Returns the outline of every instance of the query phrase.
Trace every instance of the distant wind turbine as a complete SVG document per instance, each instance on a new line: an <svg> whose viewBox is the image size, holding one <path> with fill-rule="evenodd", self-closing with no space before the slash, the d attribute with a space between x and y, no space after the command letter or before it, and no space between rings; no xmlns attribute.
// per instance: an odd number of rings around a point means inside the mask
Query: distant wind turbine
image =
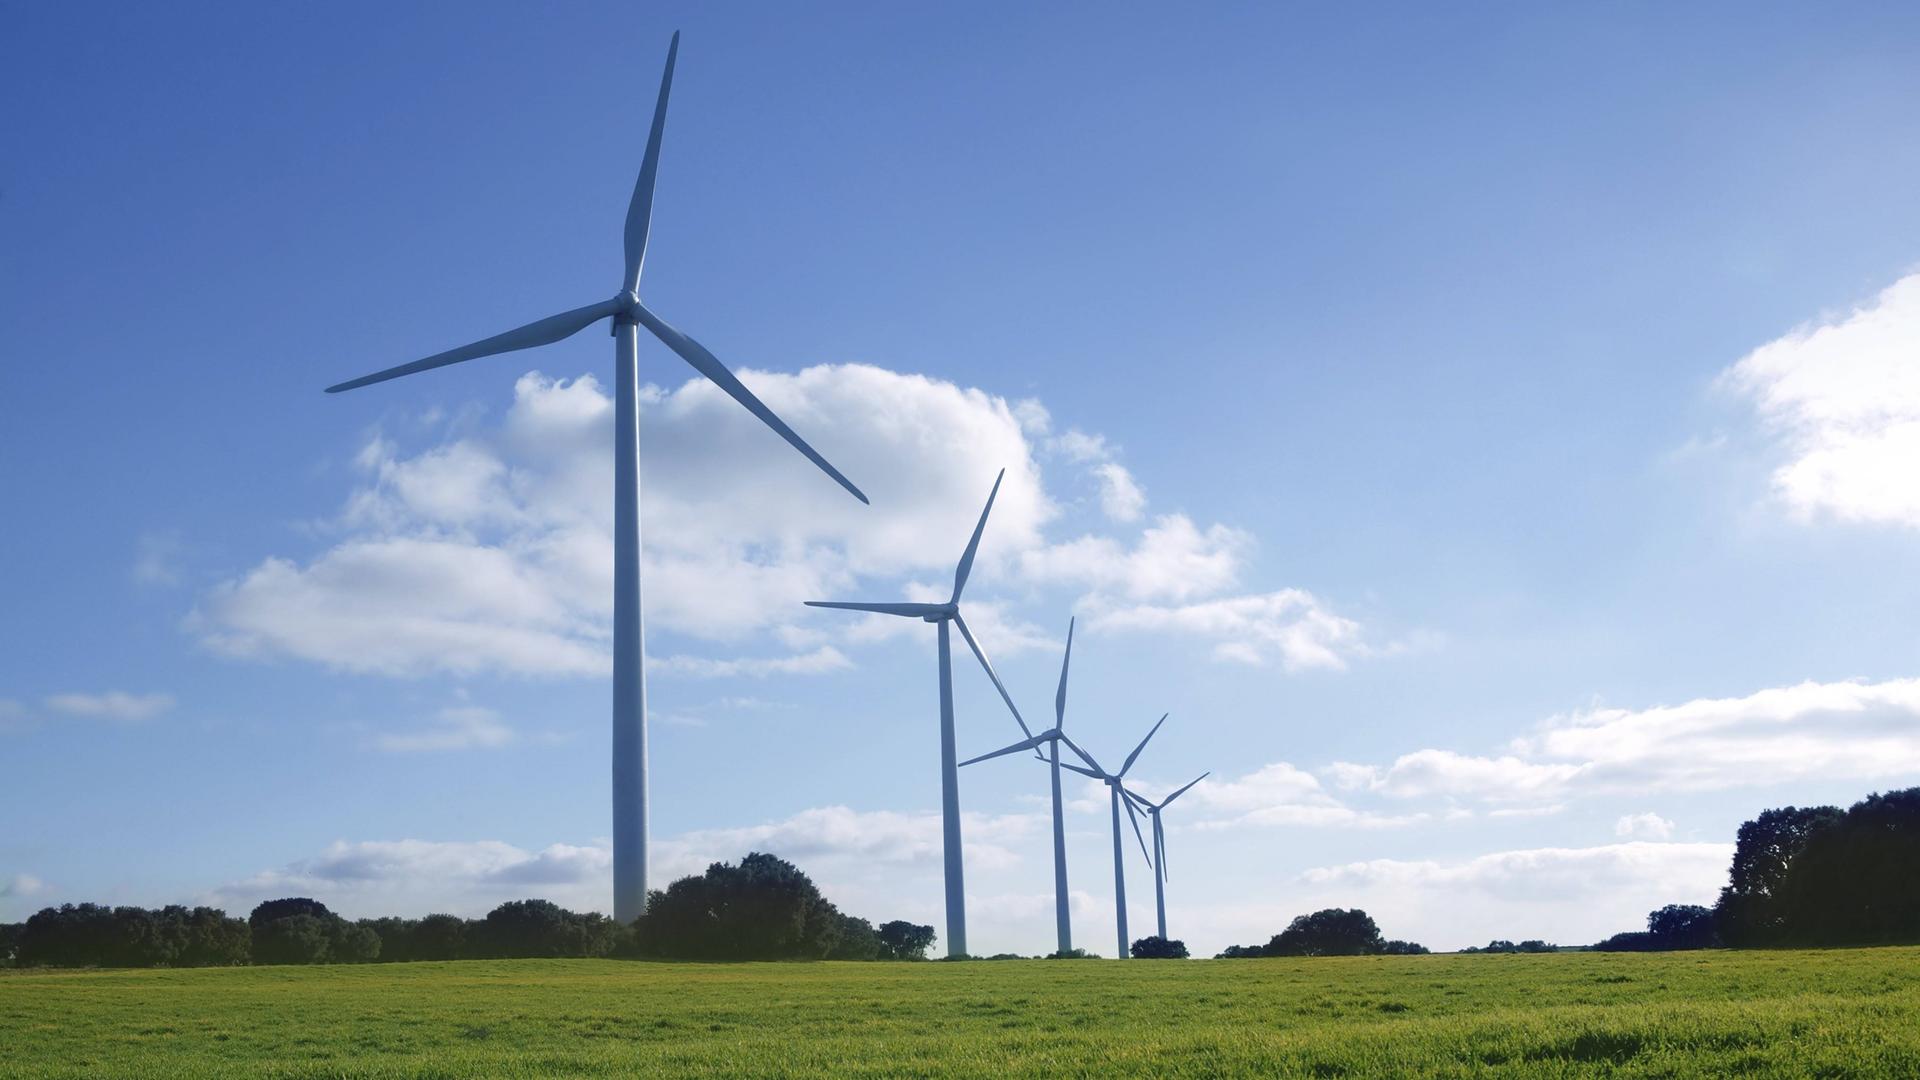
<svg viewBox="0 0 1920 1080"><path fill-rule="evenodd" d="M1207 772L1191 781L1157 803L1131 792L1128 793L1150 817L1154 839L1153 843L1152 862L1155 870L1156 898L1156 907L1159 937L1164 940L1168 938L1166 918L1164 884L1167 878L1164 837L1161 812L1178 797L1211 773Z"/></svg>
<svg viewBox="0 0 1920 1080"><path fill-rule="evenodd" d="M615 342L615 543L612 739L614 917L625 924L643 913L647 895L648 761L640 568L641 541L639 435L638 327L643 327L772 429L864 504L867 497L758 399L708 350L664 321L641 303L637 293L647 246L658 162L679 37L676 31L671 42L641 168L630 202L624 230L625 270L621 291L615 297L555 315L480 341L326 388L332 394L467 360L555 343L609 317Z"/></svg>
<svg viewBox="0 0 1920 1080"><path fill-rule="evenodd" d="M958 604L974 562L983 531L1006 470L1001 469L981 515L957 567L951 599L943 603L891 602L838 602L806 601L809 606L858 611L919 619L938 625L938 674L940 714L943 845L948 952L953 955L966 954L965 906L958 793L949 623L956 627L1024 731L1028 730L1001 681L959 611Z"/></svg>
<svg viewBox="0 0 1920 1080"><path fill-rule="evenodd" d="M1120 828L1120 810L1124 807L1150 868L1154 865L1139 828L1133 804L1134 795L1123 787L1123 779L1147 744L1168 717L1164 714L1127 757L1118 773L1108 773L1084 751L1063 735L1062 739L1088 763L1088 769L1062 762L1061 767L1107 783L1110 795L1115 887L1116 921L1119 959L1129 958L1129 948L1122 838Z"/></svg>
<svg viewBox="0 0 1920 1080"><path fill-rule="evenodd" d="M1063 733L1068 671L1070 662L1074 623L1071 619L1056 698L1056 723L1054 727L1017 743L961 763L962 767L982 761L1047 745L1050 753L1043 759L1050 762L1057 933L1058 952L1064 954L1072 951L1060 768L1060 744L1064 741L1079 755L1079 751ZM1091 759L1081 755L1088 765L1094 765Z"/></svg>

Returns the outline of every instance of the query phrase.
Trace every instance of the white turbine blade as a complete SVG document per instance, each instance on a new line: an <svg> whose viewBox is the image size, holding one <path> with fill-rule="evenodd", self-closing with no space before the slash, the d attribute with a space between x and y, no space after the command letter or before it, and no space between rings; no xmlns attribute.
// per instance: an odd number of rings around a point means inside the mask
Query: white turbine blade
<svg viewBox="0 0 1920 1080"><path fill-rule="evenodd" d="M630 203L625 229L624 242L626 268L625 292L637 292L647 245L658 164L670 89L680 34L676 31L672 38L642 165Z"/></svg>
<svg viewBox="0 0 1920 1080"><path fill-rule="evenodd" d="M444 366L482 357L545 345L567 338L599 320L615 314L619 308L617 300L607 300L546 318L473 343L326 388L326 393L337 393Z"/></svg>
<svg viewBox="0 0 1920 1080"><path fill-rule="evenodd" d="M1137 812L1129 799L1121 799L1122 805L1126 808L1128 817L1145 860L1150 868L1155 868L1154 858L1149 853L1137 820Z"/></svg>
<svg viewBox="0 0 1920 1080"><path fill-rule="evenodd" d="M840 602L806 601L806 605L815 607L858 611L917 618L938 614L945 610L943 605L918 603Z"/></svg>
<svg viewBox="0 0 1920 1080"><path fill-rule="evenodd" d="M953 594L950 602L957 603L971 570L984 529L999 487L1004 478L1004 467L998 475L989 495L986 505L957 567Z"/></svg>
<svg viewBox="0 0 1920 1080"><path fill-rule="evenodd" d="M1063 728L1068 674L1074 628L1077 619L1070 619L1069 633L1067 638L1058 688L1056 696L1056 728Z"/></svg>
<svg viewBox="0 0 1920 1080"><path fill-rule="evenodd" d="M1200 777L1199 777L1178 789L1161 801L1159 807L1164 808L1201 780L1206 778L1211 772L1203 773Z"/></svg>
<svg viewBox="0 0 1920 1080"><path fill-rule="evenodd" d="M1085 776L1095 779L1103 779L1103 775L1099 772L1078 766L1068 762L1062 761L1060 767Z"/></svg>
<svg viewBox="0 0 1920 1080"><path fill-rule="evenodd" d="M963 618L956 611L954 623L1014 717L1024 734L1032 737L1033 733L1024 720L988 659L967 626Z"/></svg>
<svg viewBox="0 0 1920 1080"><path fill-rule="evenodd" d="M1093 772L1086 774L1098 777L1104 777L1104 771L1093 757L1081 748L1062 732L1060 735L1061 741L1065 743ZM1075 768L1075 771L1085 771L1063 763L1064 767Z"/></svg>
<svg viewBox="0 0 1920 1080"><path fill-rule="evenodd" d="M1123 794L1145 810L1151 811L1155 808L1152 802L1145 797L1123 787Z"/></svg>
<svg viewBox="0 0 1920 1080"><path fill-rule="evenodd" d="M1170 714L1164 714L1142 740L1140 744L1127 757L1118 775L1122 777L1126 774L1150 740Z"/></svg>
<svg viewBox="0 0 1920 1080"><path fill-rule="evenodd" d="M1048 731L992 752L958 763L961 767L1034 748L1056 737L1057 733Z"/></svg>
<svg viewBox="0 0 1920 1080"><path fill-rule="evenodd" d="M642 305L636 307L636 316L658 339L766 424L863 503L869 502L866 496L830 463L809 445L754 395L708 350L667 323Z"/></svg>

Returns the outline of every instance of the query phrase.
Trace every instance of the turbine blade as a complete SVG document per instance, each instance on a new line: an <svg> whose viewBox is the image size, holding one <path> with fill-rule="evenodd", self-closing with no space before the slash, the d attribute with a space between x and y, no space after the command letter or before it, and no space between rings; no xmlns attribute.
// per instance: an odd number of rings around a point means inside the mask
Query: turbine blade
<svg viewBox="0 0 1920 1080"><path fill-rule="evenodd" d="M1032 737L1033 733L1023 718L984 652L970 631L962 617L956 612L954 622L966 643L974 654L1025 735Z"/></svg>
<svg viewBox="0 0 1920 1080"><path fill-rule="evenodd" d="M1102 774L1098 772L1072 764L1068 762L1062 761L1060 767L1094 779L1103 779Z"/></svg>
<svg viewBox="0 0 1920 1080"><path fill-rule="evenodd" d="M1181 795L1200 781L1210 775L1210 771L1196 778L1175 791L1160 802L1159 808L1164 808Z"/></svg>
<svg viewBox="0 0 1920 1080"><path fill-rule="evenodd" d="M1137 812L1134 808L1131 800L1124 799L1120 800L1128 812L1128 817L1145 860L1150 868L1155 868L1155 862L1148 850L1137 820Z"/></svg>
<svg viewBox="0 0 1920 1080"><path fill-rule="evenodd" d="M1164 714L1142 740L1140 744L1128 755L1118 775L1123 777L1131 767L1150 740L1170 714Z"/></svg>
<svg viewBox="0 0 1920 1080"><path fill-rule="evenodd" d="M954 591L950 602L957 603L971 570L984 529L999 487L1004 478L1004 467L999 473L990 492L986 505L957 567Z"/></svg>
<svg viewBox="0 0 1920 1080"><path fill-rule="evenodd" d="M805 601L806 606L859 611L899 616L921 618L937 614L945 610L943 605L916 603L842 602Z"/></svg>
<svg viewBox="0 0 1920 1080"><path fill-rule="evenodd" d="M482 357L545 345L567 338L599 320L615 314L620 306L616 300L607 300L549 317L485 339L419 360L328 387L326 393L337 393L444 366Z"/></svg>
<svg viewBox="0 0 1920 1080"><path fill-rule="evenodd" d="M1099 777L1104 775L1104 771L1093 758L1062 731L1060 736L1062 741L1090 768L1095 771L1087 774ZM1085 771L1079 769L1075 771Z"/></svg>
<svg viewBox="0 0 1920 1080"><path fill-rule="evenodd" d="M958 763L962 767L1009 754L1021 752L1038 746L1055 737L1055 732L1046 732L992 752Z"/></svg>
<svg viewBox="0 0 1920 1080"><path fill-rule="evenodd" d="M863 503L869 502L866 496L829 462L809 445L743 385L722 363L700 344L680 332L643 306L637 306L637 317L654 335L691 365L766 424Z"/></svg>
<svg viewBox="0 0 1920 1080"><path fill-rule="evenodd" d="M1071 619L1056 698L1056 728L1064 728L1064 713L1073 634L1077 619Z"/></svg>
<svg viewBox="0 0 1920 1080"><path fill-rule="evenodd" d="M647 246L660 149L680 34L677 30L672 37L641 169L631 199L625 227L624 243L626 267L625 292L637 292Z"/></svg>

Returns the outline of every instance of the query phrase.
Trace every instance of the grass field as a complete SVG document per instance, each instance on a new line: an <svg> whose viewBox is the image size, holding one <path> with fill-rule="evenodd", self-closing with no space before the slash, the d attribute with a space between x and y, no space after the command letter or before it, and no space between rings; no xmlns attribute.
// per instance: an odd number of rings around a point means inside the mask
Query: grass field
<svg viewBox="0 0 1920 1080"><path fill-rule="evenodd" d="M896 964L678 965L608 961L486 961L340 967L0 973L0 1077L110 1076L459 1077L651 1074L702 1076L1039 1076L1113 1074L1169 1076L1920 1076L1920 948L1793 952L1441 956L1191 962L1008 962Z"/></svg>

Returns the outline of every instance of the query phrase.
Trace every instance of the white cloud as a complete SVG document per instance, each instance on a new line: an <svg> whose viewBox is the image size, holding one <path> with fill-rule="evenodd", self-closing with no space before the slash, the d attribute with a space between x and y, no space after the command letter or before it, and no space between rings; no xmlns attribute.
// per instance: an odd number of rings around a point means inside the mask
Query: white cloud
<svg viewBox="0 0 1920 1080"><path fill-rule="evenodd" d="M1217 659L1259 666L1276 661L1286 670L1344 669L1351 659L1368 654L1359 623L1329 611L1314 595L1294 588L1271 593L1239 596L1175 605L1140 605L1091 608L1088 612L1091 627L1105 631L1186 635L1214 642L1213 654Z"/></svg>
<svg viewBox="0 0 1920 1080"><path fill-rule="evenodd" d="M1804 683L1733 698L1703 699L1646 709L1599 708L1550 719L1535 732L1514 740L1507 754L1482 757L1434 748L1403 755L1385 768L1340 762L1332 771L1341 787L1401 797L1462 797L1498 802L1543 802L1573 794L1633 794L1673 791L1690 792L1827 780L1868 781L1913 778L1920 762L1920 679L1879 682Z"/></svg>
<svg viewBox="0 0 1920 1080"><path fill-rule="evenodd" d="M42 894L47 891L45 883L33 875L21 873L5 879L0 879L0 898L26 898Z"/></svg>
<svg viewBox="0 0 1920 1080"><path fill-rule="evenodd" d="M1194 828L1217 829L1247 826L1284 827L1342 827L1375 828L1402 826L1428 820L1425 813L1389 815L1353 808L1331 795L1314 775L1285 762L1274 762L1236 778L1210 776L1201 780L1175 805L1197 815ZM1129 788L1158 801L1186 781L1167 783L1129 779Z"/></svg>
<svg viewBox="0 0 1920 1080"><path fill-rule="evenodd" d="M700 678L749 677L762 678L772 675L813 674L849 668L853 665L841 651L831 646L822 646L812 652L781 657L755 658L713 659L689 656L674 656L649 658L647 667L651 671L669 672Z"/></svg>
<svg viewBox="0 0 1920 1080"><path fill-rule="evenodd" d="M440 709L433 724L420 730L398 733L386 733L375 737L374 744L378 749L394 752L410 752L502 747L513 742L516 734L511 727L502 722L494 710L476 706L456 706Z"/></svg>
<svg viewBox="0 0 1920 1080"><path fill-rule="evenodd" d="M1585 848L1548 848L1495 852L1459 861L1378 859L1309 869L1301 880L1326 901L1365 907L1392 936L1406 936L1444 949L1499 939L1539 938L1563 944L1587 944L1616 931L1642 929L1647 912L1668 903L1710 903L1725 879L1733 848L1729 843L1654 843L1640 841Z"/></svg>
<svg viewBox="0 0 1920 1080"><path fill-rule="evenodd" d="M352 917L441 911L475 916L506 900L537 895L576 910L604 910L611 893L611 850L608 844L553 844L534 852L502 841L336 841L316 855L218 887L206 899L244 911L264 898L307 894ZM750 826L702 830L655 841L650 850L650 874L654 887L702 870L713 861L736 861L752 849L780 855L812 875L830 897L875 895L907 870L939 868L940 823L938 814L856 810L832 806L804 810L786 819ZM1041 833L1045 818L1036 814L989 815L963 814L967 864L989 871L1015 865Z"/></svg>
<svg viewBox="0 0 1920 1080"><path fill-rule="evenodd" d="M171 710L176 704L174 697L165 693L135 694L117 690L100 693L85 693L77 692L52 695L45 700L46 707L54 711L73 716L108 719L125 722L135 722L150 719Z"/></svg>
<svg viewBox="0 0 1920 1080"><path fill-rule="evenodd" d="M645 574L649 626L722 644L770 634L797 654L777 660L667 658L658 671L696 676L832 670L846 658L832 648L900 631L805 609L801 601L893 592L883 581L948 576L998 466L1007 469L969 590L969 618L994 656L1052 645L1052 639L1008 611L992 590L1010 585L1080 588L1082 607L1119 628L1165 622L1213 643L1223 659L1335 668L1359 653L1357 626L1297 590L1232 598L1253 538L1224 524L1201 526L1182 514L1162 515L1131 539L1093 533L1055 544L1045 530L1061 512L1041 481L1042 457L1089 469L1111 519L1139 519L1146 499L1103 439L1074 429L1055 437L1044 406L865 365L815 366L790 375L746 370L741 378L871 494L872 507L856 504L704 379L646 395ZM328 530L333 544L307 560L274 556L203 594L186 625L210 647L236 657L295 657L344 670L403 676L434 672L593 676L607 672L611 584L611 402L592 377L556 381L531 373L517 381L512 405L496 424L472 417L454 426L458 434L410 454L384 436L371 437L355 459L360 478Z"/></svg>
<svg viewBox="0 0 1920 1080"><path fill-rule="evenodd" d="M1615 835L1624 838L1641 838L1655 840L1666 840L1672 837L1675 827L1673 822L1652 812L1644 812L1621 816L1615 823Z"/></svg>
<svg viewBox="0 0 1920 1080"><path fill-rule="evenodd" d="M1774 490L1796 514L1808 518L1825 513L1839 520L1920 526L1920 419L1920 273L1896 281L1867 304L1848 313L1802 327L1753 351L1721 375L1722 384L1751 400L1767 428L1779 437L1786 460L1773 473Z"/></svg>
<svg viewBox="0 0 1920 1080"><path fill-rule="evenodd" d="M1120 522L1131 522L1139 519L1147 503L1145 494L1127 469L1116 463L1108 462L1092 470L1100 484L1100 500L1103 511L1110 519Z"/></svg>

